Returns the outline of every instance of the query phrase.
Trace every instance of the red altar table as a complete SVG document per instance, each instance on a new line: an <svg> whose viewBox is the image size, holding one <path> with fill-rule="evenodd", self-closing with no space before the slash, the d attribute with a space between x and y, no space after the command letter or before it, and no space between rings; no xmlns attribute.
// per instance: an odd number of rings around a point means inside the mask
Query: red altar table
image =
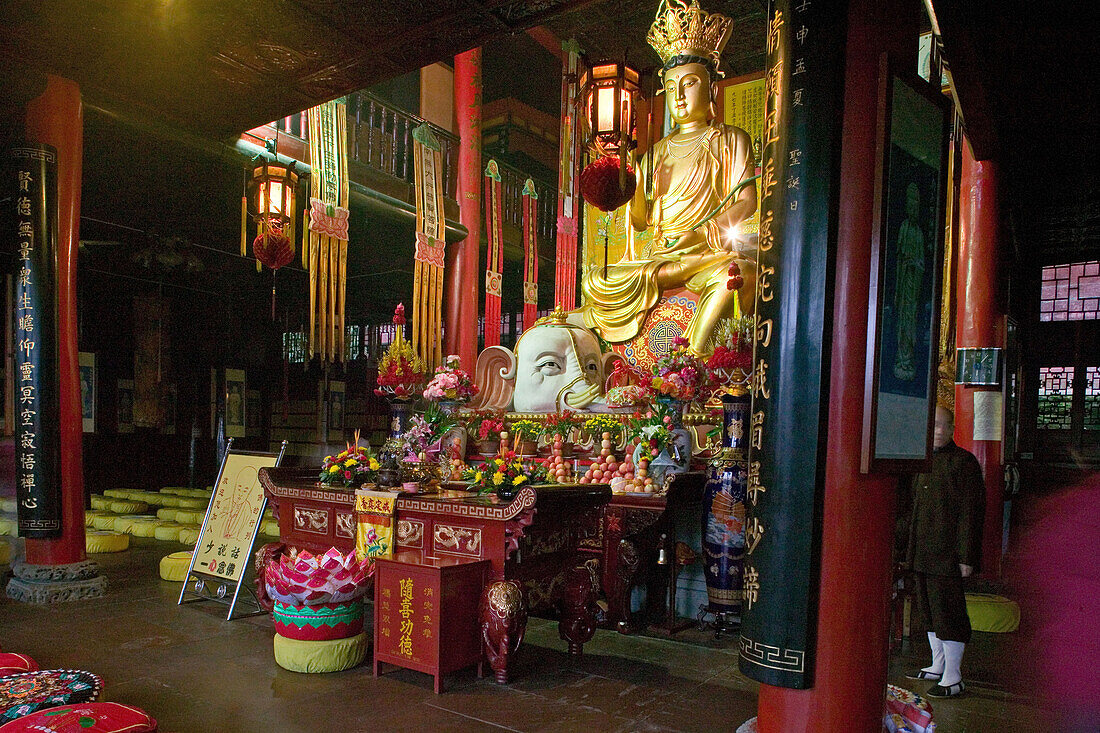
<svg viewBox="0 0 1100 733"><path fill-rule="evenodd" d="M549 612L559 617L559 632L573 654L581 654L583 644L591 638L596 626L597 559L582 551L600 543L602 509L612 497L608 485L553 485L522 488L511 501L466 491L443 491L437 494L399 496L396 505L395 553L415 549L428 559L448 557L490 561L490 577L483 593L479 612L486 655L499 681L507 681L507 660L523 637L527 614ZM323 552L333 545L345 553L355 549L355 491L317 485L315 472L308 469L273 468L260 470L260 482L275 505L282 543L292 548Z"/></svg>

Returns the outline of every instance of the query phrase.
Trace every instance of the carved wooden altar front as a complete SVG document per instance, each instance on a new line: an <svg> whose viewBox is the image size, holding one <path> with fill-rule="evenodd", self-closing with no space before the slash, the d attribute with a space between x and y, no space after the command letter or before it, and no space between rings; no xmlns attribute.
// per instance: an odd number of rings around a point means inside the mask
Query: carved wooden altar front
<svg viewBox="0 0 1100 733"><path fill-rule="evenodd" d="M607 485L552 485L522 488L511 501L466 491L442 491L437 494L399 496L396 505L395 552L417 551L425 558L454 558L489 561L491 569L481 605L481 625L488 659L500 681L506 681L509 647L522 636L527 612L560 616L559 630L571 653L578 654L595 631L599 560L581 549L600 545L602 509L612 497ZM301 469L263 469L259 475L266 494L275 503L282 542L292 549L322 552L333 546L345 553L355 549L355 491L317 485L315 472ZM521 598L522 608L502 599Z"/></svg>

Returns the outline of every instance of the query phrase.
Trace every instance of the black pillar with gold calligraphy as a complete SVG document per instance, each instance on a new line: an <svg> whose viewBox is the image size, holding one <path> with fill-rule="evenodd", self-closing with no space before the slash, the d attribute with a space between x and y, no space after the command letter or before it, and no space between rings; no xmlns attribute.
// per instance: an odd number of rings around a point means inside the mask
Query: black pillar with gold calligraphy
<svg viewBox="0 0 1100 733"><path fill-rule="evenodd" d="M770 6L767 38L766 107L762 157L759 260L756 313L758 326L750 423L750 461L747 514L758 538L745 559L739 667L747 676L770 685L800 689L812 687L820 536L818 504L823 482L827 430L829 355L838 184L834 174L839 147L843 74L844 3L826 3L813 0L774 0Z"/></svg>
<svg viewBox="0 0 1100 733"><path fill-rule="evenodd" d="M19 535L30 538L51 538L61 535L60 474L60 387L58 337L57 272L57 152L51 145L26 144L10 149L9 183L14 209L16 260L14 269L13 318L14 385L15 399L14 422Z"/></svg>

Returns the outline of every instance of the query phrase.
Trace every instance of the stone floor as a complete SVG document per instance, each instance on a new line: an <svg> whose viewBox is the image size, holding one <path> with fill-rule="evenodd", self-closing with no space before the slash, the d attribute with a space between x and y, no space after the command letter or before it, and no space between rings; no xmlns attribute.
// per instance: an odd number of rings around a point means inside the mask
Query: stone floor
<svg viewBox="0 0 1100 733"><path fill-rule="evenodd" d="M757 684L738 673L735 640L713 641L711 634L690 629L678 641L600 631L577 662L568 658L554 623L533 618L512 675L515 682L503 687L468 670L450 675L446 693L433 695L430 677L410 671L394 671L374 680L368 666L323 676L286 672L273 662L271 620L264 616L226 622L223 607L208 603L176 606L180 585L159 580L156 569L160 556L182 548L174 544L134 538L129 552L94 556L110 580L105 598L49 607L28 606L0 598L0 649L30 654L45 668L78 668L95 672L105 679L104 699L134 704L151 712L161 723L161 730L179 733L274 731L588 731L731 731L756 713ZM1010 692L1001 677L1012 655L1012 635L977 634L968 657L970 692L965 698L933 703L940 733L1031 731L1053 730L1045 713L1026 699ZM907 682L901 673L928 650L914 642L912 653L892 657L890 681L921 693L927 684Z"/></svg>

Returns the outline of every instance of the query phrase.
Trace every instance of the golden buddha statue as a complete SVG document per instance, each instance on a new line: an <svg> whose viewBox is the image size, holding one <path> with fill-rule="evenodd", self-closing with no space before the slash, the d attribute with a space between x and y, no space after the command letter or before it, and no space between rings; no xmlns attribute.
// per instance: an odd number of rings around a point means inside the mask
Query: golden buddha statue
<svg viewBox="0 0 1100 733"><path fill-rule="evenodd" d="M629 239L624 257L614 265L592 267L583 277L584 304L580 310L586 325L597 330L607 341L620 342L634 338L663 290L684 286L698 297L696 312L684 335L693 353L705 356L713 329L721 317L752 314L754 308L756 242L740 230L740 224L756 212L755 163L751 139L744 130L717 122L715 103L719 56L729 37L732 21L724 16L703 12L696 1L663 0L646 39L663 60L661 78L666 107L677 128L649 149L635 167L639 184L627 210ZM653 235L648 256L636 245L634 233L649 230ZM737 263L744 284L737 290L728 288L732 263Z"/></svg>

